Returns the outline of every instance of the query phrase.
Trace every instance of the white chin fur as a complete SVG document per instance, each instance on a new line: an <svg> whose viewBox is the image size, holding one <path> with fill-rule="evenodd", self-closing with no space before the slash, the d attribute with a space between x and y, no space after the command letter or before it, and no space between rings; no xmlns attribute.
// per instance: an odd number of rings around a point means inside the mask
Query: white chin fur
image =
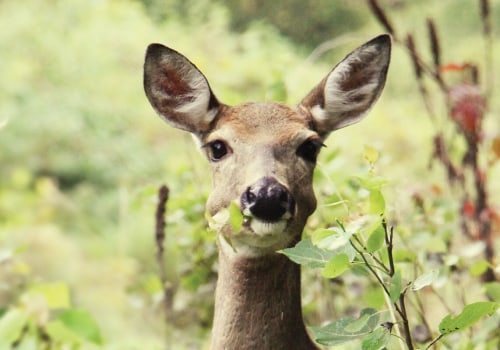
<svg viewBox="0 0 500 350"><path fill-rule="evenodd" d="M286 227L287 223L284 219L276 222L267 222L263 221L253 218L250 224L250 227L255 234L259 236L263 236L283 233Z"/></svg>
<svg viewBox="0 0 500 350"><path fill-rule="evenodd" d="M289 242L290 236L285 232L287 227L287 220L282 220L271 223L252 218L248 226L239 233L228 238L223 235L219 235L220 247L227 255L232 256L236 255L239 256L253 257L260 256L276 252L278 250L285 248Z"/></svg>

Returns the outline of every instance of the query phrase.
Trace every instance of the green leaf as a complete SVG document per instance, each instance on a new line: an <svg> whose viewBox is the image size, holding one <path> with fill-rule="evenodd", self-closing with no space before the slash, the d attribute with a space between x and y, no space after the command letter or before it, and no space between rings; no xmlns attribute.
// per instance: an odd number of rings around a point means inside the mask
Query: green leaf
<svg viewBox="0 0 500 350"><path fill-rule="evenodd" d="M484 260L481 260L472 265L469 269L470 274L473 276L479 276L486 272L490 266L491 266L489 262L483 259Z"/></svg>
<svg viewBox="0 0 500 350"><path fill-rule="evenodd" d="M188 273L183 276L181 280L181 283L183 287L190 291L196 291L202 284L206 283L209 277L209 271L205 268L201 266L196 266Z"/></svg>
<svg viewBox="0 0 500 350"><path fill-rule="evenodd" d="M53 320L46 325L45 330L52 340L59 343L63 343L78 344L82 342L81 337L71 329L66 326L61 320Z"/></svg>
<svg viewBox="0 0 500 350"><path fill-rule="evenodd" d="M155 274L149 274L145 276L141 284L142 289L147 293L150 295L153 295L162 291L163 291L163 288L162 283L159 277Z"/></svg>
<svg viewBox="0 0 500 350"><path fill-rule="evenodd" d="M440 237L439 237L434 236L427 240L427 241L424 248L426 252L435 253L446 253L448 252L448 248L446 242Z"/></svg>
<svg viewBox="0 0 500 350"><path fill-rule="evenodd" d="M369 334L363 338L362 345L362 350L378 350L386 346L390 339L390 333L383 327L379 327Z"/></svg>
<svg viewBox="0 0 500 350"><path fill-rule="evenodd" d="M28 320L28 315L24 312L18 309L11 309L5 314L0 319L0 340L9 344L15 341L20 337L25 326Z"/></svg>
<svg viewBox="0 0 500 350"><path fill-rule="evenodd" d="M374 309L368 308L362 310L359 318L356 319L350 316L342 318L323 327L311 327L310 329L316 341L321 344L326 345L336 345L361 338L374 330L380 324L380 314Z"/></svg>
<svg viewBox="0 0 500 350"><path fill-rule="evenodd" d="M383 214L385 210L385 200L380 190L372 190L371 192L370 190L369 201L369 212L372 214Z"/></svg>
<svg viewBox="0 0 500 350"><path fill-rule="evenodd" d="M384 245L385 241L385 232L384 228L380 225L372 232L367 241L366 247L368 251L368 252L372 253L380 249Z"/></svg>
<svg viewBox="0 0 500 350"><path fill-rule="evenodd" d="M420 276L412 283L411 290L413 291L417 291L432 284L437 278L439 275L439 271L437 270L432 270Z"/></svg>
<svg viewBox="0 0 500 350"><path fill-rule="evenodd" d="M344 253L336 255L327 263L322 272L322 276L326 278L334 278L340 275L349 269L350 265L349 257Z"/></svg>
<svg viewBox="0 0 500 350"><path fill-rule="evenodd" d="M360 183L361 186L366 189L370 191L379 191L383 186L387 184L387 180L384 178L380 176L366 175L362 175L364 176L356 176L356 178Z"/></svg>
<svg viewBox="0 0 500 350"><path fill-rule="evenodd" d="M311 235L311 240L313 244L317 246L322 247L322 243L321 242L326 238L333 235L338 235L343 233L342 229L337 227L334 227L330 228L320 228L315 230Z"/></svg>
<svg viewBox="0 0 500 350"><path fill-rule="evenodd" d="M393 251L393 254L394 262L401 263L414 263L417 257L415 253L413 251L401 249L397 249Z"/></svg>
<svg viewBox="0 0 500 350"><path fill-rule="evenodd" d="M441 321L439 325L439 329L440 333L444 336L452 333L459 332L471 326L477 322L480 318L487 316L491 316L498 309L500 305L495 302L477 302L465 306L463 310L458 316L454 317L448 315Z"/></svg>
<svg viewBox="0 0 500 350"><path fill-rule="evenodd" d="M320 267L324 267L330 260L335 254L335 253L317 247L312 244L311 240L307 239L299 242L295 247L291 248L287 248L278 252L285 254L289 259L301 265L314 268Z"/></svg>
<svg viewBox="0 0 500 350"><path fill-rule="evenodd" d="M42 347L39 340L39 335L35 332L29 329L28 333L24 333L22 337L19 342L20 343L16 343L16 345L15 350L39 350L44 347ZM0 341L0 349L4 350L3 349ZM8 349L11 350L10 346ZM52 347L51 350L53 349Z"/></svg>
<svg viewBox="0 0 500 350"><path fill-rule="evenodd" d="M205 210L205 219L206 219L208 223L209 229L213 232L219 233L223 231L223 228L227 225L230 220L230 216L229 209L227 208L221 208L215 215L211 216L209 212Z"/></svg>
<svg viewBox="0 0 500 350"><path fill-rule="evenodd" d="M367 236L369 236L381 223L382 218L378 215L362 215L347 223L345 227L345 231L350 235L354 234L361 233Z"/></svg>
<svg viewBox="0 0 500 350"><path fill-rule="evenodd" d="M378 150L373 147L368 145L364 145L364 158L371 164L372 164L376 163L379 157L379 153Z"/></svg>
<svg viewBox="0 0 500 350"><path fill-rule="evenodd" d="M62 313L58 316L58 320L62 322L66 328L78 335L83 339L90 342L97 344L102 344L102 339L99 327L98 327L97 323L91 314L84 310L75 309L71 309Z"/></svg>
<svg viewBox="0 0 500 350"><path fill-rule="evenodd" d="M71 305L70 301L70 297L68 285L62 282L57 282L55 283L51 283L41 284L35 285L30 288L29 292L32 293L38 294L43 296L47 302L48 306L52 309L63 308L69 308Z"/></svg>
<svg viewBox="0 0 500 350"><path fill-rule="evenodd" d="M331 258L332 256L344 253L348 256L349 261L353 261L356 255L356 251L354 249L351 245L349 240L352 235L350 232L345 231L339 227L333 227L328 229L320 229L315 231L312 236L312 243L320 249L323 249L331 253Z"/></svg>
<svg viewBox="0 0 500 350"><path fill-rule="evenodd" d="M229 207L229 220L234 233L236 234L240 232L243 224L244 217L239 207L236 203L232 202L231 203Z"/></svg>
<svg viewBox="0 0 500 350"><path fill-rule="evenodd" d="M392 303L396 303L398 300L401 294L402 290L402 279L401 274L399 270L398 269L392 277L390 286L389 291L390 295L390 299Z"/></svg>
<svg viewBox="0 0 500 350"><path fill-rule="evenodd" d="M386 300L383 288L378 285L370 285L366 287L366 288L362 296L363 301L366 305L368 307L379 309L383 308L385 304ZM352 272L352 267L351 270Z"/></svg>
<svg viewBox="0 0 500 350"><path fill-rule="evenodd" d="M489 283L485 283L484 288L485 286L486 293L488 297L495 301L500 302L500 282L491 282Z"/></svg>
<svg viewBox="0 0 500 350"><path fill-rule="evenodd" d="M322 249L325 249L331 251L343 250L346 246L350 246L349 240L352 234L345 231L338 227L334 227L327 229L320 229L314 232L312 236L312 243Z"/></svg>

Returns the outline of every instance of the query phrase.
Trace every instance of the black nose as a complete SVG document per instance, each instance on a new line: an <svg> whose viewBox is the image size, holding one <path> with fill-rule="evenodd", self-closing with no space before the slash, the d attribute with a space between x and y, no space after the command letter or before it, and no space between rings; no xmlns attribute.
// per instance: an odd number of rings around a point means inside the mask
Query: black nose
<svg viewBox="0 0 500 350"><path fill-rule="evenodd" d="M295 200L289 191L275 179L271 177L264 177L248 188L241 196L241 206L242 210L248 209L253 216L264 221L272 222L280 220L288 212L293 215L295 207Z"/></svg>

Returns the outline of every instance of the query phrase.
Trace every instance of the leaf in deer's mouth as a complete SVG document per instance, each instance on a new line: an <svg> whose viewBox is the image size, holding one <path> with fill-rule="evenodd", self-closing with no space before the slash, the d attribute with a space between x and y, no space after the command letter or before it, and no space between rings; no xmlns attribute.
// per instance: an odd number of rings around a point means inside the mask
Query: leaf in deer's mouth
<svg viewBox="0 0 500 350"><path fill-rule="evenodd" d="M223 229L227 224L229 222L230 216L229 210L227 208L223 208L214 215L212 217L208 212L205 212L205 218L207 219L208 225L210 230L217 233L222 231Z"/></svg>
<svg viewBox="0 0 500 350"><path fill-rule="evenodd" d="M244 216L241 212L239 207L236 203L232 202L231 202L228 211L229 209L229 222L231 225L234 234L239 234L242 228L244 221L245 217Z"/></svg>

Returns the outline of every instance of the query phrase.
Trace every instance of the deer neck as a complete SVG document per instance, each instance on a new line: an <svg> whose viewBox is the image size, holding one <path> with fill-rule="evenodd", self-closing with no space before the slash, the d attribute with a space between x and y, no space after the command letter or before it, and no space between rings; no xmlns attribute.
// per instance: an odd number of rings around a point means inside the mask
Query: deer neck
<svg viewBox="0 0 500 350"><path fill-rule="evenodd" d="M227 249L219 248L219 273L216 290L215 312L212 339L212 349L317 349L307 334L302 317L300 286L300 267L281 254L275 253L258 257L242 257Z"/></svg>

